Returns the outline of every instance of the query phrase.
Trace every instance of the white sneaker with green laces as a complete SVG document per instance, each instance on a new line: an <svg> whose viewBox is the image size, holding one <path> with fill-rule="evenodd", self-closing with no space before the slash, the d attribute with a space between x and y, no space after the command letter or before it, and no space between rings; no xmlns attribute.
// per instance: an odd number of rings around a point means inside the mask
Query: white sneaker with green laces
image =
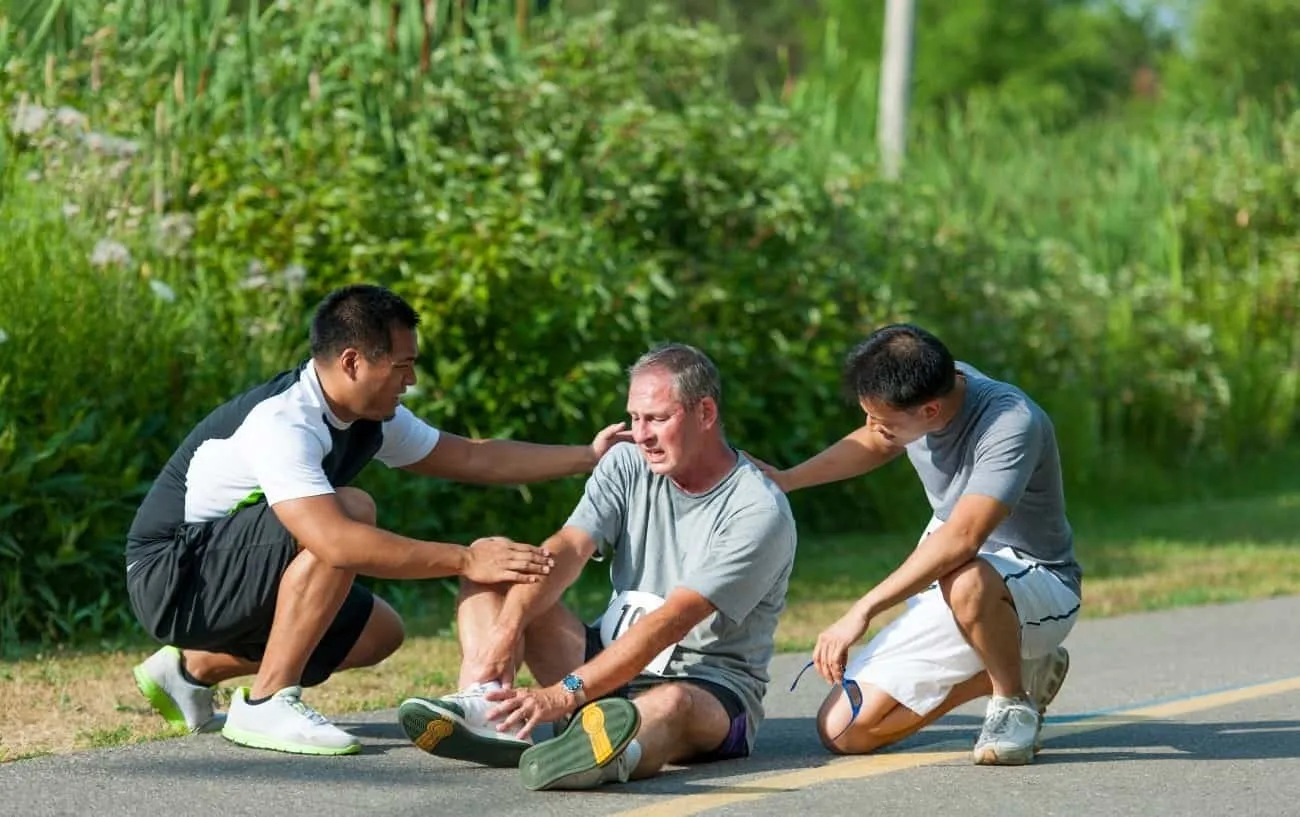
<svg viewBox="0 0 1300 817"><path fill-rule="evenodd" d="M291 686L277 692L268 699L257 704L248 703L248 688L239 688L234 693L222 735L232 742L245 746L298 754L321 755L337 755L352 754L360 751L360 742L356 737L337 727L301 699L301 686Z"/></svg>
<svg viewBox="0 0 1300 817"><path fill-rule="evenodd" d="M1012 698L993 696L989 701L982 730L973 750L973 761L979 765L1024 765L1032 762L1034 755L1034 746L1042 720L1035 704L1026 698Z"/></svg>
<svg viewBox="0 0 1300 817"><path fill-rule="evenodd" d="M133 669L133 676L140 691L153 708L179 733L213 732L222 729L223 717L214 713L214 687L194 684L186 679L181 669L182 653L175 646L165 646Z"/></svg>

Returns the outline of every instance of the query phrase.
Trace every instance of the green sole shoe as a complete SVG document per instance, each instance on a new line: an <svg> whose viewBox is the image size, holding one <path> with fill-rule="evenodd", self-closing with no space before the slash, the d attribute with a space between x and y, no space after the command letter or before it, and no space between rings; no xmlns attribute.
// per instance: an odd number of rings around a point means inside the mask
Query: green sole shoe
<svg viewBox="0 0 1300 817"><path fill-rule="evenodd" d="M630 701L620 698L606 698L588 704L575 715L561 734L553 739L539 744L524 752L519 765L522 781L527 789L589 788L593 771L603 768L616 760L638 733L640 726L639 712Z"/></svg>

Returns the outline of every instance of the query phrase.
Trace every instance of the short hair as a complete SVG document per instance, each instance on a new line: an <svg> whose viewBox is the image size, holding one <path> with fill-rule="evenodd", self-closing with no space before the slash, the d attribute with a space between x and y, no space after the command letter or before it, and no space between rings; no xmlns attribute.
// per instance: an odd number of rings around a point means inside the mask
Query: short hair
<svg viewBox="0 0 1300 817"><path fill-rule="evenodd" d="M909 410L946 395L954 389L956 378L955 360L947 347L933 334L913 324L899 323L878 328L846 355L843 376L845 396L858 403L866 399L877 400L899 410Z"/></svg>
<svg viewBox="0 0 1300 817"><path fill-rule="evenodd" d="M369 360L377 360L391 353L392 349L391 333L394 326L414 330L419 324L419 314L400 296L381 286L365 284L357 284L339 288L327 294L315 310L310 328L310 348L313 358L323 360L339 354L348 347L359 349Z"/></svg>
<svg viewBox="0 0 1300 817"><path fill-rule="evenodd" d="M697 348L683 343L664 343L653 348L641 356L628 370L629 380L649 370L661 369L672 375L676 398L685 406L692 407L698 404L705 398L712 398L716 404L721 405L721 378L717 367L709 357Z"/></svg>

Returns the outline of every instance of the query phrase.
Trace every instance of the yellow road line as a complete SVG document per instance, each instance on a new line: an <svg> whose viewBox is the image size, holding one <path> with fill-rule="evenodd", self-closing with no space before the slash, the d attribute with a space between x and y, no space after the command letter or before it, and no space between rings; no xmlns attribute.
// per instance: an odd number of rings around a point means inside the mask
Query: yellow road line
<svg viewBox="0 0 1300 817"><path fill-rule="evenodd" d="M948 741L927 747L926 751L878 754L835 759L823 766L777 774L735 784L701 784L718 790L676 797L640 808L617 813L611 817L674 817L697 814L728 805L758 800L775 794L789 792L831 781L866 778L909 769L951 762L970 762L969 742ZM1045 740L1076 734L1153 720L1165 719L1284 693L1300 691L1300 676L1287 679L1089 716L1076 721L1047 724L1043 731ZM938 751L961 745L961 750Z"/></svg>

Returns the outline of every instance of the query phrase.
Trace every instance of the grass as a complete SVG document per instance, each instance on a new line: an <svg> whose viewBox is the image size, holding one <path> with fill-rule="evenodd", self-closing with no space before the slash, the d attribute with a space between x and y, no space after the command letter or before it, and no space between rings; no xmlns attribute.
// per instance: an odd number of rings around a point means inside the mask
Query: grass
<svg viewBox="0 0 1300 817"><path fill-rule="evenodd" d="M1300 593L1300 485L1270 494L1148 507L1136 510L1076 514L1078 552L1086 570L1084 616L1097 617L1205 603L1220 603ZM133 686L129 669L153 648L140 642L105 651L35 653L0 664L0 762L167 737L160 719L149 710ZM901 560L914 543L908 535L815 538L802 546L777 639L781 651L808 650L822 628L843 612L847 604ZM343 674L310 693L312 703L331 715L393 707L411 693L436 694L453 687L459 654L443 619L413 623L414 637L394 656L377 668ZM585 609L595 597L594 583L586 579L576 598Z"/></svg>

